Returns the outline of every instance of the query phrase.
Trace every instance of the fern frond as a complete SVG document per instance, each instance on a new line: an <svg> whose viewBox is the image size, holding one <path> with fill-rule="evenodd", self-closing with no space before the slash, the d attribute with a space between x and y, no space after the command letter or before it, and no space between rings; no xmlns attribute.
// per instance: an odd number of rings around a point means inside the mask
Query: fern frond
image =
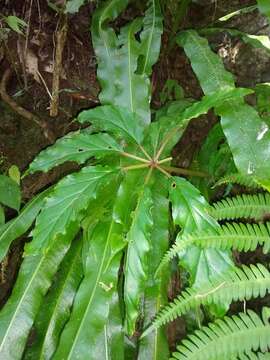
<svg viewBox="0 0 270 360"><path fill-rule="evenodd" d="M202 288L189 288L182 292L174 301L164 308L161 311L148 329L144 332L143 337L150 332L186 313L190 310L198 307L201 305L228 303L239 300L239 301L248 300L259 296L264 297L266 293L270 291L270 272L261 264L247 266L243 265L243 267L234 269L223 276L218 278L211 284L207 285Z"/></svg>
<svg viewBox="0 0 270 360"><path fill-rule="evenodd" d="M261 353L248 352L248 353L241 355L237 357L234 357L230 360L270 360L270 354L269 352L263 353L259 352Z"/></svg>
<svg viewBox="0 0 270 360"><path fill-rule="evenodd" d="M255 351L259 349L263 352L268 350L270 346L270 339L269 310L270 309L264 308L262 314L262 319L254 312L250 310L246 313L241 313L237 315L220 319L197 331L186 339L182 341L181 345L177 347L177 352L173 353L173 359L213 360L224 359L230 359L237 356L242 355L246 352L253 350Z"/></svg>
<svg viewBox="0 0 270 360"><path fill-rule="evenodd" d="M243 218L251 218L257 220L261 220L265 215L270 214L270 195L268 192L263 194L249 195L239 195L235 197L231 198L227 198L217 202L212 205L211 215L218 220L227 220Z"/></svg>
<svg viewBox="0 0 270 360"><path fill-rule="evenodd" d="M209 247L224 250L232 249L245 252L255 250L258 245L263 246L263 252L266 253L270 250L270 224L269 222L265 224L254 224L232 223L227 223L216 230L216 233L208 231L198 232L184 236L178 235L175 243L169 251L164 256L156 272L156 274L179 253L184 251L191 246L194 245L205 248Z"/></svg>
<svg viewBox="0 0 270 360"><path fill-rule="evenodd" d="M252 189L256 189L256 190L261 188L261 186L256 183L253 178L247 176L239 173L233 173L235 174L230 174L221 178L220 180L215 183L213 187L217 187L221 185L232 183L236 184Z"/></svg>

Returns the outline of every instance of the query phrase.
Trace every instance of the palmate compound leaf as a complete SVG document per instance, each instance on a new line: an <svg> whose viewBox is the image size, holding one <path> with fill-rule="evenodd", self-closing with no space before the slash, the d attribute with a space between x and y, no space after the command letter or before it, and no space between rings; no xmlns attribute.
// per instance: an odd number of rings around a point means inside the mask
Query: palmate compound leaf
<svg viewBox="0 0 270 360"><path fill-rule="evenodd" d="M171 184L169 197L172 204L172 214L175 225L179 225L181 228L181 235L186 235L196 231L210 230L216 233L219 228L217 221L210 215L210 207L204 198L196 188L185 179L173 177ZM190 283L197 287L210 282L217 276L228 270L233 264L229 253L225 251L221 251L214 249L201 249L195 246L191 246L184 252L179 253L181 265L187 269L191 276Z"/></svg>
<svg viewBox="0 0 270 360"><path fill-rule="evenodd" d="M96 55L98 59L98 67L97 74L102 87L100 98L102 104L111 104L127 107L131 112L135 112L141 116L145 123L150 123L150 83L149 76L153 65L157 60L160 47L160 40L163 28L160 9L158 0L152 0L148 1L149 8L146 12L144 19L138 18L120 30L120 34L117 37L114 31L109 25L109 22L115 18L126 6L129 1L122 1L112 0L104 3L94 14L92 25L92 39Z"/></svg>
<svg viewBox="0 0 270 360"><path fill-rule="evenodd" d="M59 182L55 187L53 192L48 198L41 212L37 218L35 229L32 231L33 241L26 245L25 254L35 254L41 251L45 252L51 241L59 236L68 232L71 225L79 228L80 222L84 216L84 213L90 201L96 198L97 194L102 188L119 175L119 169L110 167L94 166L84 167L80 172L69 175Z"/></svg>
<svg viewBox="0 0 270 360"><path fill-rule="evenodd" d="M0 358L7 360L21 360L28 335L43 299L51 284L53 277L70 246L71 241L75 236L78 228L72 226L65 235L54 238L46 252L42 254L26 256L22 263L16 283L12 290L12 294L0 313Z"/></svg>
<svg viewBox="0 0 270 360"><path fill-rule="evenodd" d="M43 300L43 302L40 308L32 330L34 341L26 350L24 357L25 360L51 359L57 347L60 334L66 322L69 318L71 309L76 292L83 276L82 265L82 239L80 238L73 241L70 248L63 261L57 273L51 288Z"/></svg>
<svg viewBox="0 0 270 360"><path fill-rule="evenodd" d="M84 233L84 270L85 276L78 290L70 320L65 327L60 339L59 347L53 359L78 359L95 358L98 354L101 359L121 359L123 349L122 336L120 327L121 321L119 317L117 285L119 267L123 249L127 244L124 234L130 222L130 212L135 208L137 196L134 195L135 184L140 184L145 175L145 171L129 172L117 190L117 194L113 193L112 201L104 215L96 225L90 226L93 222L89 220L89 228L87 218ZM108 335L113 332L113 336Z"/></svg>
<svg viewBox="0 0 270 360"><path fill-rule="evenodd" d="M93 134L89 134L89 131L80 130L80 131L72 132L61 138L53 145L40 152L38 155L29 166L27 173L33 173L37 171L41 171L46 172L54 167L67 161L75 161L80 164L84 163L87 160L92 157L99 159L114 154L119 154L123 149L111 136L105 133Z"/></svg>
<svg viewBox="0 0 270 360"><path fill-rule="evenodd" d="M24 234L31 226L43 205L46 197L49 196L53 188L51 187L37 195L21 210L17 217L9 221L5 224L0 227L0 262L4 258L8 251L10 245L12 241Z"/></svg>
<svg viewBox="0 0 270 360"><path fill-rule="evenodd" d="M267 123L261 119L255 109L243 100L239 100L225 101L214 109L221 118L221 124L234 158L234 161L240 173L247 175L253 175L257 182L269 190L270 188L270 169L269 165L270 157L270 132ZM177 40L178 44L184 48L186 54L191 61L191 65L200 82L200 84L205 94L212 94L216 92L235 88L234 81L232 75L224 69L224 66L221 60L210 48L206 39L202 38L193 30L189 30L180 34Z"/></svg>
<svg viewBox="0 0 270 360"><path fill-rule="evenodd" d="M264 352L268 351L270 344L269 308L263 308L262 313L262 319L254 312L249 310L245 313L240 313L231 317L216 320L215 322L203 327L192 335L183 340L181 345L177 347L177 352L173 353L173 359L213 360L222 360L234 358L252 350L256 351L260 350Z"/></svg>
<svg viewBox="0 0 270 360"><path fill-rule="evenodd" d="M219 277L212 282L199 288L187 288L172 302L162 309L148 329L147 328L143 335L144 336L163 325L176 319L176 318L185 314L189 311L193 310L202 305L219 304L225 301L229 303L233 301L246 301L259 296L262 298L270 291L270 273L262 264L248 266L244 265L240 268L235 268Z"/></svg>
<svg viewBox="0 0 270 360"><path fill-rule="evenodd" d="M152 212L153 216L153 229L151 237L151 247L148 264L149 269L148 274L148 278L143 303L143 321L144 327L148 325L160 310L167 302L167 293L170 273L168 268L164 267L163 270L155 280L154 276L155 272L164 253L168 247L169 239L169 211L168 188L168 181L160 174L153 174L153 184L151 188L153 196L153 208ZM138 356L138 360L167 360L169 357L169 353L168 342L166 336L165 329L160 328L150 333L139 342Z"/></svg>

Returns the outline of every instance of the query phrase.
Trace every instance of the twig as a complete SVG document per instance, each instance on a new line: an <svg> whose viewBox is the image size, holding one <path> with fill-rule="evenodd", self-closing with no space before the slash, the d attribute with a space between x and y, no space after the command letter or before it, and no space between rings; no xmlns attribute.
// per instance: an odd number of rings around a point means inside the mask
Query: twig
<svg viewBox="0 0 270 360"><path fill-rule="evenodd" d="M50 117L54 117L58 115L59 101L59 94L60 80L62 69L62 64L63 52L66 41L67 35L67 14L60 14L60 24L59 28L56 33L56 46L54 64L53 71L52 94L52 98L50 104Z"/></svg>
<svg viewBox="0 0 270 360"><path fill-rule="evenodd" d="M3 101L9 105L14 111L24 118L32 122L33 122L41 128L45 137L51 142L54 142L55 138L54 134L53 134L44 121L40 119L29 111L25 109L16 103L8 94L6 90L6 88L7 84L11 77L12 72L10 68L8 68L4 73L4 74L1 80L0 87L0 95Z"/></svg>

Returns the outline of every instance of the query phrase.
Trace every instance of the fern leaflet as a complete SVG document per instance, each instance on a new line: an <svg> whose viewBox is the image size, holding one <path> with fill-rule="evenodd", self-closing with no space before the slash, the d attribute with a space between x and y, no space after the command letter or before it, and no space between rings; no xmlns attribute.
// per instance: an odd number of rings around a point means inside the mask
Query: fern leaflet
<svg viewBox="0 0 270 360"><path fill-rule="evenodd" d="M223 302L227 302L248 300L253 297L263 297L270 289L270 273L263 265L258 264L256 265L244 266L241 268L236 268L216 280L211 284L199 288L193 287L189 288L184 291L171 303L163 309L142 336L143 337L154 329L156 329L193 309L202 305L219 304Z"/></svg>
<svg viewBox="0 0 270 360"><path fill-rule="evenodd" d="M247 194L237 196L232 198L227 198L217 202L212 205L212 209L211 214L213 216L218 220L229 220L243 218L249 218L257 220L261 220L266 215L270 214L270 193L265 193L266 194L246 195Z"/></svg>
<svg viewBox="0 0 270 360"><path fill-rule="evenodd" d="M178 254L184 251L191 246L194 245L201 247L205 247L216 248L222 250L226 250L231 249L245 252L255 250L258 245L262 245L264 254L268 252L270 248L270 223L264 224L227 223L219 228L216 233L209 231L203 231L184 236L178 235L175 243L169 251L164 256L156 272L156 274L170 261Z"/></svg>
<svg viewBox="0 0 270 360"><path fill-rule="evenodd" d="M262 312L262 319L254 312L250 310L245 313L241 313L237 315L218 320L213 323L210 323L208 327L204 327L200 330L194 331L196 332L183 341L181 345L177 347L178 351L173 354L173 359L190 359L197 360L201 359L205 360L216 359L230 359L234 357L243 355L245 352L253 350L255 351L259 349L263 352L268 350L270 346L270 340L269 309L265 307Z"/></svg>
<svg viewBox="0 0 270 360"><path fill-rule="evenodd" d="M220 180L215 183L214 187L215 187L226 184L232 183L240 185L251 189L255 189L256 190L261 188L254 180L254 179L245 175L238 173L234 173L236 174L230 174L221 178Z"/></svg>

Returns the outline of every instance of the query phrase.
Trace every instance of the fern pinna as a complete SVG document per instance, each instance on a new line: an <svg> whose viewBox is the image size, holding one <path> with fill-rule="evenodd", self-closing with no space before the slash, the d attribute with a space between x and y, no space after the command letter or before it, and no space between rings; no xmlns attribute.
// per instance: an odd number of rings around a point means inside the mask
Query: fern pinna
<svg viewBox="0 0 270 360"><path fill-rule="evenodd" d="M195 307L205 304L212 314L224 312L230 302L265 295L269 288L269 272L262 264L235 269L229 249L251 249L259 244L269 249L269 225L219 225L217 211L223 211L223 218L230 218L229 201L213 208L190 181L171 174L206 175L201 172L172 167L171 150L181 137L190 120L208 112L212 107L221 116L223 129L229 144L237 170L244 176L252 174L253 182L269 190L269 168L257 166L262 152L268 156L268 134L260 144L260 149L244 149L239 152L239 145L233 134L239 130L234 119L238 114L241 121L249 112L253 117L250 121L259 129L264 124L254 109L244 102L244 96L253 93L250 89L236 88L230 74L226 72L218 58L208 47L207 43L193 31L184 32L178 40L190 57L193 68L206 95L199 101L170 103L152 117L150 109L151 90L149 77L159 54L162 25L162 17L158 0L149 0L144 17L137 18L116 33L110 24L128 6L129 0L109 0L100 4L92 18L92 39L98 63L97 73L102 89L100 95L101 106L80 112L77 119L84 129L68 134L40 153L30 165L26 174L49 170L67 161L74 161L81 165L81 170L65 177L55 185L37 196L19 212L18 217L0 226L0 259L5 256L12 241L28 231L35 220L31 234L32 240L25 245L23 261L12 293L0 313L0 359L124 359L129 358L166 360L169 356L169 348L164 329L161 325ZM264 331L269 332L267 313L265 309L261 319L252 312L218 321L211 329L203 328L179 348L174 358L196 358L201 353L213 359L235 356L258 350L265 351L269 345ZM177 252L181 264L190 274L190 286L171 306L160 309L167 304L167 291L170 274L168 262ZM247 216L259 220L269 210L269 195L260 195L250 198L243 196L233 202L238 219ZM168 248L171 228L180 229L174 249L161 261ZM221 331L228 336L222 346L213 344L213 339L220 337ZM241 349L230 343L234 335L241 336ZM246 142L253 145L254 135L252 131L246 135ZM203 75L206 66L214 75L206 79ZM250 334L255 339L251 344L246 340ZM235 104L241 105L237 114ZM145 328L143 338L138 337Z"/></svg>

